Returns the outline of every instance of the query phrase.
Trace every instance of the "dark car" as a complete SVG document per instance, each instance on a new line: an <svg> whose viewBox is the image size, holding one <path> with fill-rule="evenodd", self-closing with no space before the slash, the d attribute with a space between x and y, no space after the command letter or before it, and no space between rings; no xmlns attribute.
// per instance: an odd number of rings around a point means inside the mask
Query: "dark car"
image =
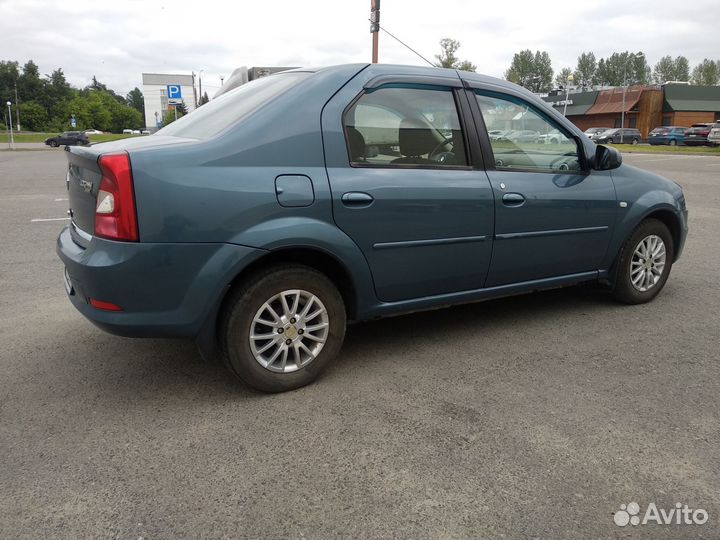
<svg viewBox="0 0 720 540"><path fill-rule="evenodd" d="M52 147L57 147L61 145L74 146L91 144L87 136L84 132L76 131L66 131L54 137L46 138L45 144Z"/></svg>
<svg viewBox="0 0 720 540"><path fill-rule="evenodd" d="M689 146L700 146L704 145L713 146L708 140L708 136L714 124L712 123L698 123L692 124L691 128L684 132L685 144Z"/></svg>
<svg viewBox="0 0 720 540"><path fill-rule="evenodd" d="M632 128L613 128L597 135L592 140L598 144L612 144L616 143L633 144L638 144L642 139L641 133L638 129Z"/></svg>
<svg viewBox="0 0 720 540"><path fill-rule="evenodd" d="M666 145L675 146L684 144L685 139L684 135L688 128L687 127L669 126L663 126L653 129L650 133L648 139L649 144L654 145Z"/></svg>
<svg viewBox="0 0 720 540"><path fill-rule="evenodd" d="M270 392L296 388L314 380L339 352L349 322L587 282L603 282L621 303L647 303L660 292L683 248L687 230L687 211L682 189L675 182L624 164L617 149L593 144L578 128L527 90L506 81L450 69L356 63L317 70L295 70L264 77L231 90L152 135L68 149L66 176L71 219L57 240L67 294L75 307L100 328L123 336L194 337L203 356L220 356L233 373L254 387ZM489 131L527 129L564 135L545 144L489 138Z"/></svg>

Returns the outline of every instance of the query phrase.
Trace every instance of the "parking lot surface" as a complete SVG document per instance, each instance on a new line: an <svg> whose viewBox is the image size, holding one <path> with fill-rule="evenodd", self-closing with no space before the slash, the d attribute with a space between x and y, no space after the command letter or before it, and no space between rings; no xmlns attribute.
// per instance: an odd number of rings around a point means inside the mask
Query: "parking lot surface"
<svg viewBox="0 0 720 540"><path fill-rule="evenodd" d="M54 243L67 211L63 151L0 152L0 274L3 287L0 320L0 538L278 537L457 538L481 537L628 538L717 538L720 534L720 241L720 157L645 155L624 156L626 162L673 178L684 186L690 212L690 232L683 259L673 268L667 287L652 304L620 306L594 287L584 286L352 325L338 360L315 385L282 395L261 395L236 382L222 366L201 361L192 342L126 339L104 334L80 316L66 299ZM705 525L615 525L612 514L629 502L671 510L677 502L708 511Z"/></svg>

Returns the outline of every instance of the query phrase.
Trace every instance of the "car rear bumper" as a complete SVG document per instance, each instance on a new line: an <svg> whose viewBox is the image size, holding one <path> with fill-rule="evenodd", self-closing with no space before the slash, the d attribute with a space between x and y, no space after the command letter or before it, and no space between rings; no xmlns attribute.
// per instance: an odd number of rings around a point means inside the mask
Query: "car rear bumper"
<svg viewBox="0 0 720 540"><path fill-rule="evenodd" d="M262 254L263 250L231 244L213 243L147 243L115 242L94 237L87 248L80 247L72 238L69 227L64 227L57 240L57 252L66 269L66 288L71 302L89 320L104 330L117 335L143 337L196 337L204 322L214 313L227 287L239 272ZM118 305L123 311L106 311L90 306L90 298Z"/></svg>

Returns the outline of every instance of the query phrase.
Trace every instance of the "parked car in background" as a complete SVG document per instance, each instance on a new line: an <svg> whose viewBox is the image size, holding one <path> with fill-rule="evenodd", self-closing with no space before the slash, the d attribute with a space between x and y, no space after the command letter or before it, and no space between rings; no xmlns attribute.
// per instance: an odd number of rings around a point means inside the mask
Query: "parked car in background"
<svg viewBox="0 0 720 540"><path fill-rule="evenodd" d="M684 134L684 141L687 146L700 146L709 144L708 137L709 134L714 125L713 123L695 123Z"/></svg>
<svg viewBox="0 0 720 540"><path fill-rule="evenodd" d="M540 144L558 144L567 140L566 136L556 129L554 129L549 132L538 136L537 141Z"/></svg>
<svg viewBox="0 0 720 540"><path fill-rule="evenodd" d="M133 132L133 130L131 129L123 129L122 132L122 134L132 134Z"/></svg>
<svg viewBox="0 0 720 540"><path fill-rule="evenodd" d="M87 136L84 132L76 131L66 131L54 137L47 138L44 144L53 147L57 147L61 145L74 146L91 144Z"/></svg>
<svg viewBox="0 0 720 540"><path fill-rule="evenodd" d="M84 316L103 329L124 336L193 337L205 357L220 357L234 374L258 389L275 392L297 388L315 380L341 350L347 323L585 282L603 282L618 301L630 304L649 302L660 292L683 248L687 232L687 208L681 186L654 173L622 164L622 155L614 148L593 144L566 118L529 91L512 83L465 71L379 64L351 64L316 70L302 69L266 76L238 87L147 137L126 138L67 151L66 182L71 220L57 238L57 252L64 266L64 284L69 300ZM490 140L488 130L501 129L511 118L520 118L543 133L560 132L564 137L557 145L537 145L538 131L527 142ZM639 309L630 316L646 320L651 332L654 312Z"/></svg>
<svg viewBox="0 0 720 540"><path fill-rule="evenodd" d="M537 131L531 130L511 130L506 133L502 136L497 138L497 140L506 140L515 143L521 142L525 143L530 142L537 142L538 138L541 134Z"/></svg>
<svg viewBox="0 0 720 540"><path fill-rule="evenodd" d="M638 129L632 128L612 128L596 136L593 140L599 144L617 144L622 142L624 144L638 144L642 139L641 133Z"/></svg>
<svg viewBox="0 0 720 540"><path fill-rule="evenodd" d="M669 126L664 126L653 129L650 133L648 139L649 144L654 145L666 145L675 146L684 144L684 134L688 129L687 127Z"/></svg>
<svg viewBox="0 0 720 540"><path fill-rule="evenodd" d="M488 133L490 139L494 140L498 140L506 137L511 131L512 130L502 130L496 129L498 130L490 130Z"/></svg>
<svg viewBox="0 0 720 540"><path fill-rule="evenodd" d="M591 140L595 140L596 137L602 133L610 129L612 129L608 127L591 127L593 128L589 128L584 132Z"/></svg>
<svg viewBox="0 0 720 540"><path fill-rule="evenodd" d="M84 132L86 135L90 135L103 134L103 131L98 130L94 129L89 129L84 131Z"/></svg>
<svg viewBox="0 0 720 540"><path fill-rule="evenodd" d="M707 138L710 145L715 146L720 146L720 122L714 124L709 133Z"/></svg>
<svg viewBox="0 0 720 540"><path fill-rule="evenodd" d="M152 133L148 130L142 130L141 133L143 135L149 135Z"/></svg>

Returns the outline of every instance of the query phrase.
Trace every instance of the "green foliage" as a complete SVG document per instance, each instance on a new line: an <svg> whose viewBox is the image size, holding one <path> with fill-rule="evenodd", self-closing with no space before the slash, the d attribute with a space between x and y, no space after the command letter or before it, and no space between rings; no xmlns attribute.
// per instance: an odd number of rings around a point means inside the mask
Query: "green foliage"
<svg viewBox="0 0 720 540"><path fill-rule="evenodd" d="M441 54L435 56L439 62L435 66L473 72L477 70L476 66L469 61L465 60L463 61L459 60L455 54L461 45L459 41L448 38L445 38L440 41Z"/></svg>
<svg viewBox="0 0 720 540"><path fill-rule="evenodd" d="M553 72L551 60L549 54L545 51L536 51L534 55L531 50L527 49L515 54L510 67L505 73L505 78L510 81L520 85L535 93L547 92L551 89L553 77Z"/></svg>
<svg viewBox="0 0 720 540"><path fill-rule="evenodd" d="M576 84L584 87L593 85L595 83L598 66L594 52L583 52L578 58L574 75Z"/></svg>
<svg viewBox="0 0 720 540"><path fill-rule="evenodd" d="M144 116L145 109L144 106L144 97L142 93L139 88L136 87L128 93L125 99L128 105L133 108L139 112Z"/></svg>
<svg viewBox="0 0 720 540"><path fill-rule="evenodd" d="M21 126L24 131L40 131L46 127L49 119L46 109L40 104L34 101L20 103L19 109L21 120Z"/></svg>
<svg viewBox="0 0 720 540"><path fill-rule="evenodd" d="M689 81L689 61L683 56L679 56L674 59L669 55L661 58L655 65L653 71L653 79L655 83L662 84L668 81Z"/></svg>
<svg viewBox="0 0 720 540"><path fill-rule="evenodd" d="M716 61L706 58L692 70L692 80L693 84L702 85L716 85L720 83L720 60Z"/></svg>
<svg viewBox="0 0 720 540"><path fill-rule="evenodd" d="M559 87L564 87L568 85L572 86L576 81L568 81L568 79L573 73L572 68L566 67L561 69L561 71L556 74L554 83L556 87L561 88Z"/></svg>
<svg viewBox="0 0 720 540"><path fill-rule="evenodd" d="M204 92L200 99L199 104L199 106L203 105L209 102L210 100L208 96L207 92Z"/></svg>
<svg viewBox="0 0 720 540"><path fill-rule="evenodd" d="M631 53L627 51L620 53L614 53L609 57L605 59L600 59L595 75L595 84L614 86L619 86L637 84L649 84L651 77L651 70L646 60L643 52Z"/></svg>
<svg viewBox="0 0 720 540"><path fill-rule="evenodd" d="M184 101L174 107L176 109L170 108L166 114L163 120L164 124L162 125L167 125L180 118L188 113L186 105L185 105Z"/></svg>
<svg viewBox="0 0 720 540"><path fill-rule="evenodd" d="M120 132L124 129L141 129L144 125L142 92L136 88L128 94L128 99L114 92L94 77L90 85L80 90L73 88L67 81L61 68L56 69L49 75L41 75L37 66L31 59L21 69L18 62L0 61L0 97L3 103L8 100L15 102L15 85L17 85L20 119L23 129L54 132L70 129L73 114L77 122L77 129L86 129L93 128L105 131Z"/></svg>

